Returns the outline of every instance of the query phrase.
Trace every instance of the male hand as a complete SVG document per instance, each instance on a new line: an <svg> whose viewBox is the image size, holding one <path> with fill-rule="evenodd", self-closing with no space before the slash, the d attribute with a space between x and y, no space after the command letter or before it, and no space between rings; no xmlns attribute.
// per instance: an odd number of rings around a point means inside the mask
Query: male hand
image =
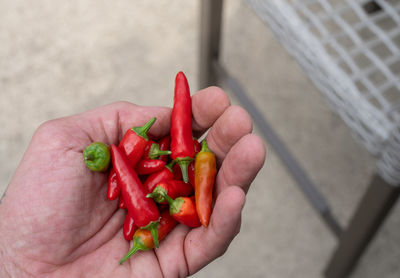
<svg viewBox="0 0 400 278"><path fill-rule="evenodd" d="M118 261L129 251L129 243L123 238L122 227L126 211L117 208L117 201L108 201L106 197L108 174L91 172L84 164L82 154L85 147L95 140L110 144L118 144L127 129L142 125L153 116L158 118L149 133L158 139L169 133L171 108L162 107L144 107L125 102L116 103L77 115L46 122L37 130L9 185L6 196L2 200L0 206L0 277L28 277L32 276L51 277L185 277L194 273L224 253L240 229L241 212L245 202L245 193L265 161L265 148L261 139L251 133L252 125L249 115L239 106L231 106L227 95L216 87L210 87L192 95L193 131L197 138L211 127L206 138L209 147L216 155L219 168L215 186L215 196L216 200L209 227L192 229L180 224L162 241L157 250L138 252L121 266Z"/></svg>

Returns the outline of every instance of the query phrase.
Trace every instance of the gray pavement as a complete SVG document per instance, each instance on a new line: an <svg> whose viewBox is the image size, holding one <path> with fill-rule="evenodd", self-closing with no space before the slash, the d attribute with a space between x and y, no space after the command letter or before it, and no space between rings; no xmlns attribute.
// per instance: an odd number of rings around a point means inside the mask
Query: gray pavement
<svg viewBox="0 0 400 278"><path fill-rule="evenodd" d="M76 113L118 100L125 100L144 105L172 105L173 79L177 71L182 70L187 74L192 89L197 89L199 1L91 1L87 0L57 1L20 1L2 0L0 4L0 126L0 155L2 159L0 170L0 193L4 191L28 144L35 129L44 121ZM244 3L226 0L222 59L232 73L241 81L262 112L291 149L331 204L334 212L343 226L348 222L375 169L375 161L354 139L348 127L332 112L313 85L269 31ZM314 212L267 143L268 154L266 162L247 196L241 232L234 241L226 254L199 272L194 277L296 277L313 278L322 277L322 272L337 242ZM399 277L400 241L400 207L397 205L363 258L352 278ZM232 96L232 103L238 102Z"/></svg>

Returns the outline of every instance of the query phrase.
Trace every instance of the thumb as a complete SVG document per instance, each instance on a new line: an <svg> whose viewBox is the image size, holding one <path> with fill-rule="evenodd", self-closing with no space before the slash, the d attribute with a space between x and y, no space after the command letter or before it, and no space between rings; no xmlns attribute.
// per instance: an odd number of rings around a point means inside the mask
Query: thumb
<svg viewBox="0 0 400 278"><path fill-rule="evenodd" d="M241 218L241 214L245 201L245 194L241 188L237 186L229 186L218 195L208 228L201 227L193 230L189 233L185 240L184 250L187 261L189 273L192 274L196 272L215 259L224 254L231 242L240 230Z"/></svg>

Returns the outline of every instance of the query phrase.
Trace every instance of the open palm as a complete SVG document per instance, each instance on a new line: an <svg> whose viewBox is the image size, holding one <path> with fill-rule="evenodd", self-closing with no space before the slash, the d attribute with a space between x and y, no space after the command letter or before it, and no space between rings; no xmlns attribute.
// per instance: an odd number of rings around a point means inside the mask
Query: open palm
<svg viewBox="0 0 400 278"><path fill-rule="evenodd" d="M230 243L240 229L241 211L245 201L245 193L265 160L265 147L257 136L251 134L252 124L248 114L238 106L230 106L228 97L218 88L212 87L201 91L192 96L193 126L195 135L199 136L211 127L207 135L208 146L216 153L219 167L215 190L216 201L209 228L200 227L193 230L180 224L160 243L160 247L154 251L139 252L121 266L118 262L129 249L129 243L123 238L122 227L126 211L117 208L117 201L109 202L106 197L107 174L90 172L83 163L82 153L85 146L94 141L117 144L127 129L133 126L140 126L153 116L158 119L148 133L158 139L169 132L171 108L162 107L145 107L123 102L116 103L81 114L46 122L37 130L18 168L0 205L0 276L25 277L34 276L47 277L184 277L194 273L225 252Z"/></svg>

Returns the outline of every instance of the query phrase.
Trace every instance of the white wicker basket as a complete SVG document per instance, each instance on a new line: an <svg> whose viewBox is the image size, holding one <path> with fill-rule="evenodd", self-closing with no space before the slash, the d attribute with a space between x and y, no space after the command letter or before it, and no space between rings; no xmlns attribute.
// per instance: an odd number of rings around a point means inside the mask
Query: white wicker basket
<svg viewBox="0 0 400 278"><path fill-rule="evenodd" d="M382 9L372 13L367 13L364 6L371 1L360 0L247 0L262 19L266 21L280 41L295 58L328 101L333 110L337 112L352 129L358 140L373 154L379 158L378 173L391 185L400 185L400 21L400 0L375 0L375 6Z"/></svg>

